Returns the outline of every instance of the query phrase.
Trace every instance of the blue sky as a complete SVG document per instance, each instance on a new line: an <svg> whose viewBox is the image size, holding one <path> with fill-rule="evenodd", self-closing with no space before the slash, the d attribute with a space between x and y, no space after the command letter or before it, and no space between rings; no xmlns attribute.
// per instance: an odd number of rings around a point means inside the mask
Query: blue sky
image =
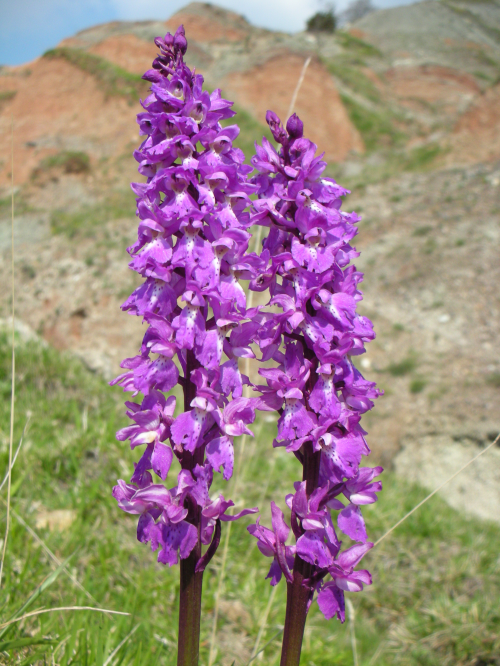
<svg viewBox="0 0 500 666"><path fill-rule="evenodd" d="M78 31L96 24L116 20L126 20L167 19L180 8L188 4L189 0L0 0L0 64L18 64L30 61L65 38L74 34ZM322 7L321 0L218 0L215 4L242 13L253 24L273 29L295 32L303 29L306 19ZM405 4L413 0L375 0L374 4L380 7L387 7ZM350 0L339 0L335 3L337 10L342 10Z"/></svg>

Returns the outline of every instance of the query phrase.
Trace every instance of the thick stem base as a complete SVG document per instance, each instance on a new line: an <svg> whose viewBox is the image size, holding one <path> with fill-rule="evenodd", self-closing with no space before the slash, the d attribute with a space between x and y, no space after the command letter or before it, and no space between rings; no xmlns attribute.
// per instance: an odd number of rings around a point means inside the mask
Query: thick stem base
<svg viewBox="0 0 500 666"><path fill-rule="evenodd" d="M179 616L178 651L177 666L198 666L199 660L199 646L202 588L203 572L195 573L195 568L200 556L201 548L195 547L190 555L180 562L180 593Z"/></svg>
<svg viewBox="0 0 500 666"><path fill-rule="evenodd" d="M198 542L188 557L180 560L180 590L179 613L178 649L177 666L198 666L199 658L200 625L203 571L196 573L195 568L201 556L201 509L192 502L185 504L189 511L187 520L198 528ZM190 379L191 371L197 368L199 364L192 350L187 350L184 391L184 410L188 412L192 400L196 395L196 387ZM185 451L181 462L183 469L193 470L197 464L203 465L204 450L200 447L192 454Z"/></svg>
<svg viewBox="0 0 500 666"><path fill-rule="evenodd" d="M294 578L293 582L287 584L287 601L285 623L280 666L299 666L300 662L301 649L307 614L307 607L310 594L310 590L302 585L304 578L308 577L310 565L305 562L296 556L294 566Z"/></svg>
<svg viewBox="0 0 500 666"><path fill-rule="evenodd" d="M311 577L314 567L296 555L293 570L293 583L287 583L287 601L285 623L280 666L299 666L302 643L308 609L308 604L313 591L308 587L303 585L303 581ZM306 483L306 493L309 498L317 486L320 467L321 456L320 451L314 453L311 442L307 442L302 448L303 460L303 479Z"/></svg>

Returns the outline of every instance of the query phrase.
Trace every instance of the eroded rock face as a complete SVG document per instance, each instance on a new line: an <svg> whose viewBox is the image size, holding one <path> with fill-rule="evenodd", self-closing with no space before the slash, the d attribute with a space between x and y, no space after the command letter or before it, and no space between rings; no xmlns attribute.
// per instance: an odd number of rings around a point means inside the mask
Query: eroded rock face
<svg viewBox="0 0 500 666"><path fill-rule="evenodd" d="M193 2L170 18L166 24L169 30L175 31L179 25L183 24L187 34L191 39L201 43L220 42L237 42L245 39L253 28L241 15L204 3Z"/></svg>
<svg viewBox="0 0 500 666"><path fill-rule="evenodd" d="M87 153L93 160L119 155L131 140L138 141L138 132L134 116L125 98L119 97L107 98L94 77L62 59L52 59L40 58L29 65L9 70L0 78L0 91L10 90L15 91L15 96L0 108L0 152L4 157L11 154L11 118L14 117L14 169L16 186L28 181L33 171L45 157L64 151L79 151ZM10 161L3 157L0 169L0 187L10 185Z"/></svg>
<svg viewBox="0 0 500 666"><path fill-rule="evenodd" d="M63 41L60 46L96 56L135 75L140 75L150 67L157 50L152 37L184 24L189 42L189 64L203 73L210 87L222 86L225 93L231 95L263 125L268 107L285 116L307 54L289 50L295 42L291 35L276 39L275 33L252 27L242 16L202 3L193 3L165 22L113 23L89 29ZM139 97L138 93L128 97L106 89L106 85L84 65L73 64L63 57L49 58L41 57L28 65L4 69L0 78L0 149L4 155L10 152L10 120L13 114L15 121L14 141L16 184L23 184L44 158L62 151L84 151L93 162L123 153L138 134L130 102ZM338 93L333 78L319 61L314 61L309 68L297 101L296 109L310 128L310 135L326 152L327 160L341 161L351 151L363 152L363 142L349 119ZM0 166L0 188L9 184L10 167L4 159Z"/></svg>
<svg viewBox="0 0 500 666"><path fill-rule="evenodd" d="M325 67L319 61L315 60L310 63L301 86L294 110L300 117L308 129L308 136L323 150L328 161L342 161L350 151L365 152L362 139L350 120L333 81ZM304 59L297 54L283 53L245 72L235 72L228 75L223 82L223 87L245 108L249 109L256 118L264 118L268 109L275 111L282 119L287 117L291 99L304 65Z"/></svg>
<svg viewBox="0 0 500 666"><path fill-rule="evenodd" d="M368 148L378 122L406 132L407 149L437 141L446 154L443 164L467 164L500 157L499 112L499 87L488 84L498 74L491 64L500 59L500 49L486 29L435 1L370 13L344 34L318 37L307 33L289 35L251 26L241 15L204 3L191 3L166 21L116 22L95 26L63 41L60 46L103 58L106 63L139 77L149 67L156 52L153 37L184 24L189 42L188 63L203 74L210 88L221 86L225 95L233 98L262 125L268 108L285 117L306 57L313 56L294 107L304 121L309 134L331 162L342 162L351 154L363 154L365 145L353 121L363 130ZM94 72L62 58L41 58L21 67L3 68L0 77L0 150L3 156L10 153L10 118L15 118L14 141L16 184L24 184L45 157L64 151L85 151L94 165L101 160L124 154L139 137L131 107L143 95L136 79L132 96L110 92ZM10 165L5 157L0 160L0 190L9 186ZM500 26L500 14L493 3L481 21ZM476 3L470 11L482 13L484 6ZM366 41L377 47L370 54ZM351 118L343 102L349 100ZM122 94L128 84L121 81Z"/></svg>
<svg viewBox="0 0 500 666"><path fill-rule="evenodd" d="M411 109L422 110L427 105L437 105L442 113L453 116L463 111L474 97L480 93L480 88L475 78L471 75L452 68L433 65L422 65L417 67L395 67L388 70L385 75L391 93L396 96L403 105Z"/></svg>
<svg viewBox="0 0 500 666"><path fill-rule="evenodd" d="M110 37L89 48L89 52L93 53L123 68L128 71L141 76L147 69L151 67L151 63L156 56L157 52L157 48L153 42L148 42L132 34L123 34Z"/></svg>
<svg viewBox="0 0 500 666"><path fill-rule="evenodd" d="M466 112L456 123L451 140L453 151L449 157L448 162L476 163L482 161L489 161L496 158L500 155L500 85L497 85L487 90L483 95L476 97Z"/></svg>

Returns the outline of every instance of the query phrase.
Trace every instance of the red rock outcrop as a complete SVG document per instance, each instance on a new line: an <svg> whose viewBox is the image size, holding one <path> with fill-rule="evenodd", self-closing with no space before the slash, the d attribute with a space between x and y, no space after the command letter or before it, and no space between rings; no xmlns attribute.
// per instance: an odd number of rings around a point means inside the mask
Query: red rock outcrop
<svg viewBox="0 0 500 666"><path fill-rule="evenodd" d="M432 65L423 65L416 67L398 67L387 70L385 76L389 90L399 101L404 106L420 110L422 106L433 105L439 106L442 113L453 114L460 112L475 95L479 94L480 89L475 78L469 74L450 68Z"/></svg>
<svg viewBox="0 0 500 666"><path fill-rule="evenodd" d="M0 165L0 186L9 186L11 169L9 156L11 152L11 118L14 118L14 164L15 184L19 185L27 181L33 170L44 157L64 150L83 151L95 158L119 155L128 143L139 137L134 112L123 97L107 98L93 76L61 59L40 58L26 66L15 68L0 78L0 91L16 91L15 96L4 104L0 114L0 154L4 157Z"/></svg>
<svg viewBox="0 0 500 666"><path fill-rule="evenodd" d="M452 149L447 160L449 164L469 164L497 159L500 155L500 84L497 84L475 99L468 109L460 118L456 124L451 140Z"/></svg>
<svg viewBox="0 0 500 666"><path fill-rule="evenodd" d="M154 43L145 41L132 34L125 34L110 37L90 48L89 52L104 58L130 72L141 75L150 68L153 60L156 57L158 50Z"/></svg>
<svg viewBox="0 0 500 666"><path fill-rule="evenodd" d="M313 60L307 70L294 109L304 122L307 134L325 154L326 160L341 161L352 151L363 152L365 147L359 134L352 124L343 105L333 80L323 65L318 60ZM282 119L286 118L292 96L300 76L304 63L303 58L295 54L285 53L247 71L231 73L223 82L224 90L263 123L267 109L275 111Z"/></svg>

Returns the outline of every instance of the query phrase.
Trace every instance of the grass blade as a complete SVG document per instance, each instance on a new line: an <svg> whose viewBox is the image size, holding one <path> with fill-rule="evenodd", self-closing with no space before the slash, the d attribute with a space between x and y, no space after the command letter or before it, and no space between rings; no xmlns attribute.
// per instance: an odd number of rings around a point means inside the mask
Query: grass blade
<svg viewBox="0 0 500 666"><path fill-rule="evenodd" d="M259 647L262 636L266 628L267 624L268 617L273 603L277 588L277 586L271 587L271 590L267 605L261 618L258 634L251 655L250 662L259 652Z"/></svg>
<svg viewBox="0 0 500 666"><path fill-rule="evenodd" d="M24 520L15 510L11 509L11 512L14 517L29 533L44 550L52 560L56 566L60 566L61 562L39 536ZM68 576L75 586L83 592L96 606L100 606L100 604L72 574L64 564L64 573ZM0 501L3 501L1 497Z"/></svg>
<svg viewBox="0 0 500 666"><path fill-rule="evenodd" d="M9 626L23 613L59 576L63 569L73 556L74 553L69 557L38 586L28 598L22 606L11 615L8 621L0 626L0 638L2 638L7 631Z"/></svg>
<svg viewBox="0 0 500 666"><path fill-rule="evenodd" d="M23 429L23 431L17 448L12 460L12 464L9 467L10 473L14 466L21 448L25 434L29 424L31 416L28 416L27 420ZM0 486L0 491L2 490L9 477L9 472L8 470Z"/></svg>
<svg viewBox="0 0 500 666"><path fill-rule="evenodd" d="M420 502L410 511L394 525L374 543L374 547L378 545L383 540L388 536L401 524L431 498L440 490L457 476L476 460L483 455L500 440L500 432L495 439L484 449L445 481Z"/></svg>
<svg viewBox="0 0 500 666"><path fill-rule="evenodd" d="M283 627L275 634L274 634L270 640L266 642L266 644L259 649L253 657L247 662L247 666L256 659L259 654L265 650L267 646L271 644L275 639L283 633L284 627Z"/></svg>
<svg viewBox="0 0 500 666"><path fill-rule="evenodd" d="M105 660L103 666L108 666L121 648L125 645L139 627L141 623L138 623L125 637Z"/></svg>
<svg viewBox="0 0 500 666"><path fill-rule="evenodd" d="M10 620L4 623L0 624L0 628L4 629L27 618L47 613L67 611L90 611L108 614L127 616L132 615L127 612L98 608L87 606L66 606L64 607L60 607L44 609L41 609L27 613L21 616Z"/></svg>
<svg viewBox="0 0 500 666"><path fill-rule="evenodd" d="M27 637L25 638L17 639L1 642L0 643L0 651L5 651L33 646L36 645L52 645L56 642L54 639L50 639L35 637Z"/></svg>

